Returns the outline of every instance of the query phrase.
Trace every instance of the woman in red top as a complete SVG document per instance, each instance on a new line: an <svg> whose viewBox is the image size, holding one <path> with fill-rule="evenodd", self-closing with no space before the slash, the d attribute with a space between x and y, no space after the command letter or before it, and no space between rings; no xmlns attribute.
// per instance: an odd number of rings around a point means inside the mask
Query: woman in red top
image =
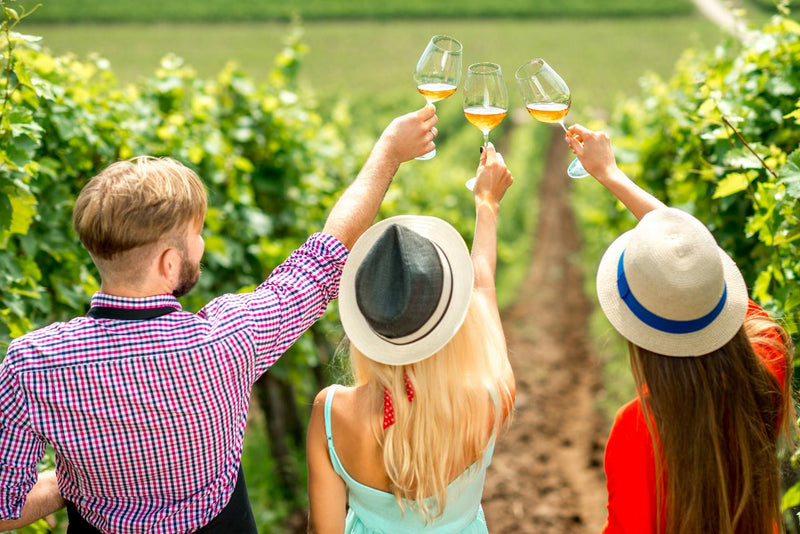
<svg viewBox="0 0 800 534"><path fill-rule="evenodd" d="M618 169L607 135L574 126L567 140L585 168L624 203L640 221L636 228L620 236L606 251L598 268L597 287L600 305L613 326L627 339L638 396L619 410L607 443L605 462L609 499L605 533L656 534L769 534L781 528L778 446L781 437L790 437L794 419L790 385L792 350L790 339L748 296L742 275L732 260L719 248L707 228L690 214L668 207L637 186Z"/></svg>

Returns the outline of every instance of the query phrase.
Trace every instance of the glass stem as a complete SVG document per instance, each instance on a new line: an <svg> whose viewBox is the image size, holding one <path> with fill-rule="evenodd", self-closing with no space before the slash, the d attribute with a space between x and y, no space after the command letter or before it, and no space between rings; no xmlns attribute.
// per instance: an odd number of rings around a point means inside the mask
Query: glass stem
<svg viewBox="0 0 800 534"><path fill-rule="evenodd" d="M484 132L484 147L487 147L489 143L489 135L488 131L486 132Z"/></svg>
<svg viewBox="0 0 800 534"><path fill-rule="evenodd" d="M565 125L563 120L562 120L558 122L562 127L564 129L565 133L569 131Z"/></svg>

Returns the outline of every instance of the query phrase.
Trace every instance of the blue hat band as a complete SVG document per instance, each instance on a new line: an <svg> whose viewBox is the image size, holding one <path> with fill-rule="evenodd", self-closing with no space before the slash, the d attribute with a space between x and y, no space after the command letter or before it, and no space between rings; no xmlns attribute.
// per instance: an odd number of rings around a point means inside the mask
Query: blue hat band
<svg viewBox="0 0 800 534"><path fill-rule="evenodd" d="M631 291L625 274L623 262L624 256L624 250L618 262L617 285L620 296L632 313L641 321L648 326L659 331L672 334L686 334L696 332L708 326L722 313L727 297L727 286L725 285L721 298L715 308L702 317L685 321L668 319L660 316L650 311L637 300Z"/></svg>

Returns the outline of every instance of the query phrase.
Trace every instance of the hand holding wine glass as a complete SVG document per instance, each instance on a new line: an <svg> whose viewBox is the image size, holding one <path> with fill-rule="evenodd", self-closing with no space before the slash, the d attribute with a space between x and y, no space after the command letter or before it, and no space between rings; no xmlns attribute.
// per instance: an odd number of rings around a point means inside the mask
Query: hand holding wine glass
<svg viewBox="0 0 800 534"><path fill-rule="evenodd" d="M540 122L557 123L567 132L564 120L571 106L571 94L569 88L562 78L542 58L536 58L522 65L517 71L515 76L521 94L527 110L532 117ZM573 178L579 178L589 176L578 159L573 159L568 168L568 175Z"/></svg>
<svg viewBox="0 0 800 534"><path fill-rule="evenodd" d="M590 130L578 124L574 124L567 129L569 146L580 160L583 167L602 184L610 177L620 172L613 151L609 136L604 132Z"/></svg>
<svg viewBox="0 0 800 534"><path fill-rule="evenodd" d="M488 202L496 209L497 206L507 190L513 182L513 178L510 171L507 166L501 153L497 152L491 142L482 152L474 183L473 192L477 201Z"/></svg>
<svg viewBox="0 0 800 534"><path fill-rule="evenodd" d="M431 39L422 54L415 68L414 77L417 89L427 101L425 102L432 104L450 96L455 93L461 76L462 64L462 46L460 42L448 35L435 35ZM415 159L426 160L435 157L435 147L433 151Z"/></svg>
<svg viewBox="0 0 800 534"><path fill-rule="evenodd" d="M505 83L500 66L495 63L484 62L470 65L467 71L464 87L464 114L468 121L481 131L484 137L483 147L489 146L489 132L502 122L508 112L508 96ZM475 178L468 180L466 185L471 191Z"/></svg>
<svg viewBox="0 0 800 534"><path fill-rule="evenodd" d="M387 164L397 165L425 154L434 148L433 135L438 118L433 107L428 105L420 109L395 118L383 131L375 147L380 148L385 155Z"/></svg>

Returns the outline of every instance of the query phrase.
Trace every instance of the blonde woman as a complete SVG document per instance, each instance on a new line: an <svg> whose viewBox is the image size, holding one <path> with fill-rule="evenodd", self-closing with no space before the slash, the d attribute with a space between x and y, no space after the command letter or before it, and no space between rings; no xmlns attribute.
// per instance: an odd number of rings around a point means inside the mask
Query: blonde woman
<svg viewBox="0 0 800 534"><path fill-rule="evenodd" d="M705 225L687 213L666 206L633 183L617 167L607 135L574 125L569 132L582 138L582 144L570 137L568 141L586 169L641 219L636 227L611 243L598 267L597 288L600 305L612 325L627 339L638 396L618 411L607 443L605 457L608 492L608 519L603 533L736 534L769 534L781 530L778 446L781 437L791 437L794 417L791 395L792 346L784 331L747 295L746 285L734 261L720 249Z"/></svg>
<svg viewBox="0 0 800 534"><path fill-rule="evenodd" d="M513 180L501 156L491 146L482 152L475 188L476 226L471 256L459 234L448 223L432 217L396 216L372 226L354 246L344 270L340 295L341 322L350 342L350 354L355 383L351 388L335 385L320 392L314 403L307 439L309 472L310 530L319 533L486 533L487 529L480 504L485 472L491 460L496 437L512 408L515 390L495 297L496 230L499 202Z"/></svg>

